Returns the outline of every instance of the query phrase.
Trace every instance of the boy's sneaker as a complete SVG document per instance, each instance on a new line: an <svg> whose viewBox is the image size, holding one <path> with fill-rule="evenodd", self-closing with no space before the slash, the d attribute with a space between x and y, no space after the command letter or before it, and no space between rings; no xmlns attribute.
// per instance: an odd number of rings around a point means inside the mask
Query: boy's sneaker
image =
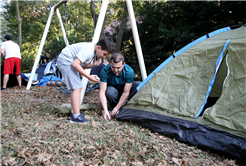
<svg viewBox="0 0 246 166"><path fill-rule="evenodd" d="M1 90L7 90L7 88L5 88L1 87Z"/></svg>
<svg viewBox="0 0 246 166"><path fill-rule="evenodd" d="M74 114L70 112L69 118L71 119L73 115Z"/></svg>
<svg viewBox="0 0 246 166"><path fill-rule="evenodd" d="M72 115L71 118L70 122L73 123L85 123L90 121L86 119L85 119L83 115L81 114L76 118L75 119Z"/></svg>

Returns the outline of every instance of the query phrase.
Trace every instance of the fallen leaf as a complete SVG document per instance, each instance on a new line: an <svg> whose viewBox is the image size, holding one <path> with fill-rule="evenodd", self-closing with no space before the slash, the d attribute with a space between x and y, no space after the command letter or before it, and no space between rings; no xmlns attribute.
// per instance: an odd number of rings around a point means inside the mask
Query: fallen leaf
<svg viewBox="0 0 246 166"><path fill-rule="evenodd" d="M85 151L88 153L93 153L91 152L95 151L95 147L94 146L91 146L84 148L84 152Z"/></svg>
<svg viewBox="0 0 246 166"><path fill-rule="evenodd" d="M226 161L227 166L235 166L236 165L236 161L234 160L229 160L231 161Z"/></svg>
<svg viewBox="0 0 246 166"><path fill-rule="evenodd" d="M126 166L126 164L127 163L123 162L122 161L121 166Z"/></svg>
<svg viewBox="0 0 246 166"><path fill-rule="evenodd" d="M52 155L47 153L41 153L40 155L39 153L37 160L41 163L46 164L44 165L49 165L50 164L50 160L52 157Z"/></svg>
<svg viewBox="0 0 246 166"><path fill-rule="evenodd" d="M39 124L38 122L34 125L35 129Z"/></svg>
<svg viewBox="0 0 246 166"><path fill-rule="evenodd" d="M74 146L74 142L69 142L69 146L68 144L69 148L70 149Z"/></svg>
<svg viewBox="0 0 246 166"><path fill-rule="evenodd" d="M177 158L173 157L172 160L173 160L175 164L180 165L180 164Z"/></svg>

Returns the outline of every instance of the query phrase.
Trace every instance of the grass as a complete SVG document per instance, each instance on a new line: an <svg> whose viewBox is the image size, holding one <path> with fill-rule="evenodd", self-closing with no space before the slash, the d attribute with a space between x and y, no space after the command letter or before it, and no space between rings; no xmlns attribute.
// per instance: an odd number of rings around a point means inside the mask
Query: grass
<svg viewBox="0 0 246 166"><path fill-rule="evenodd" d="M98 90L95 90L85 96L84 103L97 105L95 109L81 111L90 122L86 124L70 124L68 115L58 113L53 106L58 106L70 102L70 98L53 87L33 87L27 92L23 89L15 88L10 88L6 91L1 93L1 153L1 161L2 165L70 165L113 165L117 166L130 165L223 165L243 165L245 162L230 158L226 158L222 155L179 142L174 139L165 136L151 131L137 124L131 122L114 120L108 121L104 120L102 116L102 110L98 98Z"/></svg>

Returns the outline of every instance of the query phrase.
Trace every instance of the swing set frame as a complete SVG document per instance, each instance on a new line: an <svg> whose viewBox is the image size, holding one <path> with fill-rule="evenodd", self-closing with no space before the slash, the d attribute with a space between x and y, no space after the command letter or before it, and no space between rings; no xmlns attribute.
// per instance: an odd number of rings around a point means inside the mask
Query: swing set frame
<svg viewBox="0 0 246 166"><path fill-rule="evenodd" d="M30 77L27 85L26 90L30 90L33 78L37 68L44 45L48 32L51 22L52 17L55 11L61 28L64 40L66 46L70 45L69 44L63 24L60 13L58 8L67 2L66 0L61 0L56 4L52 7L45 27L43 34L37 54L32 69ZM138 33L136 21L131 0L126 0L127 8L129 14L132 30L134 40L138 58L138 60L140 68L141 75L143 80L147 77L146 70L143 57L142 50ZM99 39L104 20L106 13L109 0L103 0L102 3L100 13L97 22L93 37L92 43L96 43ZM82 83L83 87L87 87L88 79L85 77L82 78ZM81 103L82 105L85 92L86 88L82 88L80 105ZM86 73L90 73L91 69L85 69Z"/></svg>

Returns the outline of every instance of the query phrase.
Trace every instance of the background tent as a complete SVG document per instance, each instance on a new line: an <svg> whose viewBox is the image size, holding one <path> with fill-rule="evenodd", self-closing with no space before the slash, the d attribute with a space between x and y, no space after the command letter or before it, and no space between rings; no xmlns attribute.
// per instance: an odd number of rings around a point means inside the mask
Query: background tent
<svg viewBox="0 0 246 166"><path fill-rule="evenodd" d="M246 27L243 26L236 29L229 27L223 28L208 34L194 41L183 48L170 57L147 77L137 89L138 91L124 107L116 117L118 120L129 120L140 123L144 126L162 134L171 136L180 141L201 147L223 152L241 159L246 159ZM214 105L206 104L210 100L214 101Z"/></svg>
<svg viewBox="0 0 246 166"><path fill-rule="evenodd" d="M18 86L18 84L17 79L15 74L9 74L9 80L7 84L7 88L11 87ZM1 65L1 86L0 84L1 88L3 84L3 78L4 74L3 73L4 65L5 64ZM22 76L21 80L22 78L22 86L26 86L27 85L27 81L22 77L26 77L22 75L24 74L21 73L21 78ZM15 69L14 67L13 73L15 73Z"/></svg>
<svg viewBox="0 0 246 166"><path fill-rule="evenodd" d="M42 78L44 76L44 72L47 65L48 64L40 64L38 68L36 70L36 74L38 74L37 80L41 80L39 79Z"/></svg>

